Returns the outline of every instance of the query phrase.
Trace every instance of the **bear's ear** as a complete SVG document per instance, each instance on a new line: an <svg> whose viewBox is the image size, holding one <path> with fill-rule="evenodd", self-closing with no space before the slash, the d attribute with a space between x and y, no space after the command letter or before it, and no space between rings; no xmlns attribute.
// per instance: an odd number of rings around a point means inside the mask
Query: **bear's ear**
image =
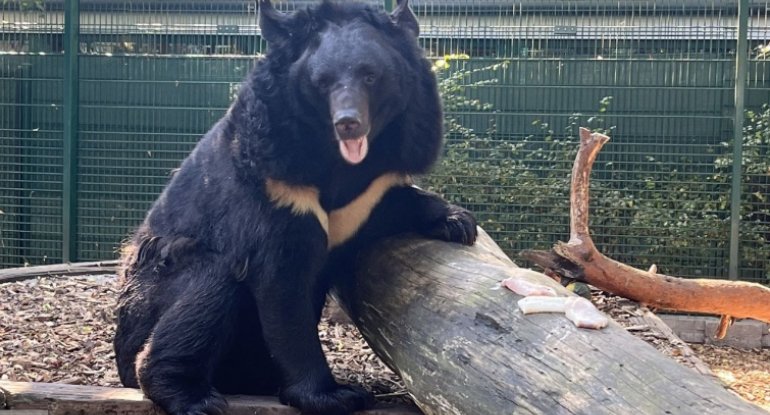
<svg viewBox="0 0 770 415"><path fill-rule="evenodd" d="M419 35L419 24L414 14L408 5L408 0L397 0L397 7L391 12L390 17L395 24L397 26L412 33L415 38Z"/></svg>
<svg viewBox="0 0 770 415"><path fill-rule="evenodd" d="M259 19L259 25L262 38L266 40L269 43L290 37L288 21L290 17L276 10L275 10L270 0L259 0L259 8L260 12Z"/></svg>

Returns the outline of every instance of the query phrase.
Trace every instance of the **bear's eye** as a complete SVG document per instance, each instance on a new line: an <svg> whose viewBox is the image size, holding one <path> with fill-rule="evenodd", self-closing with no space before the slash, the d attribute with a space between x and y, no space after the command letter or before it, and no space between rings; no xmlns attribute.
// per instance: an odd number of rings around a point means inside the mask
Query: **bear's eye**
<svg viewBox="0 0 770 415"><path fill-rule="evenodd" d="M327 89L331 86L332 82L331 78L326 76L317 79L315 83L318 88L323 90Z"/></svg>
<svg viewBox="0 0 770 415"><path fill-rule="evenodd" d="M377 78L375 74L373 73L369 73L364 76L364 83L366 83L368 85L372 85L376 82Z"/></svg>

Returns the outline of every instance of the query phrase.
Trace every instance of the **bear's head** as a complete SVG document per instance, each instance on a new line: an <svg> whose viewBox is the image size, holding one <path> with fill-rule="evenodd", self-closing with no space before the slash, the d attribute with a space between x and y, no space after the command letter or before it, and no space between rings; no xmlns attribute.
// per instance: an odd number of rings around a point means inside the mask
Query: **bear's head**
<svg viewBox="0 0 770 415"><path fill-rule="evenodd" d="M362 4L322 2L319 6L287 14L275 10L269 0L260 0L260 26L262 35L269 45L267 56L274 73L283 71L285 78L280 84L287 86L293 108L318 129L319 140L331 141L340 158L349 165L358 165L368 158L386 159L397 164L391 168L412 173L424 173L436 159L441 146L442 118L435 77L417 42L419 25L406 0L400 0L394 11L388 14Z"/></svg>

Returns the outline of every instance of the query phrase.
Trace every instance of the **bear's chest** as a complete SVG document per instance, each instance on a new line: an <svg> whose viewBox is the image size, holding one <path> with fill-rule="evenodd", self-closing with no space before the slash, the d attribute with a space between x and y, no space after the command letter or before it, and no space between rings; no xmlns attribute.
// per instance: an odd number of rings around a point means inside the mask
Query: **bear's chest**
<svg viewBox="0 0 770 415"><path fill-rule="evenodd" d="M407 186L411 184L410 178L406 175L399 173L386 173L373 180L367 187L342 206L328 210L323 207L321 201L321 195L318 189L312 186L301 186L289 184L280 180L267 179L265 186L267 196L277 208L289 208L294 215L311 215L315 216L327 235L329 249L336 247L353 237L366 222L377 205L391 188L401 186Z"/></svg>

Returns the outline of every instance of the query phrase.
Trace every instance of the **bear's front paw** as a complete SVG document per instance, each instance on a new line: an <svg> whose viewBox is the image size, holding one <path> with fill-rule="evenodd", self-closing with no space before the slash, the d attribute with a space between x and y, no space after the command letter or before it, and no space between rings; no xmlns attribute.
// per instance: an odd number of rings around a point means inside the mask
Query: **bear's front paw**
<svg viewBox="0 0 770 415"><path fill-rule="evenodd" d="M209 396L194 403L190 404L179 402L168 405L170 408L166 411L171 415L225 415L227 406L228 406L226 400L217 392L212 390Z"/></svg>
<svg viewBox="0 0 770 415"><path fill-rule="evenodd" d="M371 407L374 403L374 399L373 395L360 387L349 385L336 385L332 390L324 392L317 392L310 390L304 385L295 385L287 388L280 393L280 401L285 404L298 408L304 413L308 413L322 415L345 415Z"/></svg>
<svg viewBox="0 0 770 415"><path fill-rule="evenodd" d="M477 237L477 223L473 215L467 210L455 205L448 205L447 208L446 216L438 220L429 231L428 235L436 239L468 245L473 245Z"/></svg>

